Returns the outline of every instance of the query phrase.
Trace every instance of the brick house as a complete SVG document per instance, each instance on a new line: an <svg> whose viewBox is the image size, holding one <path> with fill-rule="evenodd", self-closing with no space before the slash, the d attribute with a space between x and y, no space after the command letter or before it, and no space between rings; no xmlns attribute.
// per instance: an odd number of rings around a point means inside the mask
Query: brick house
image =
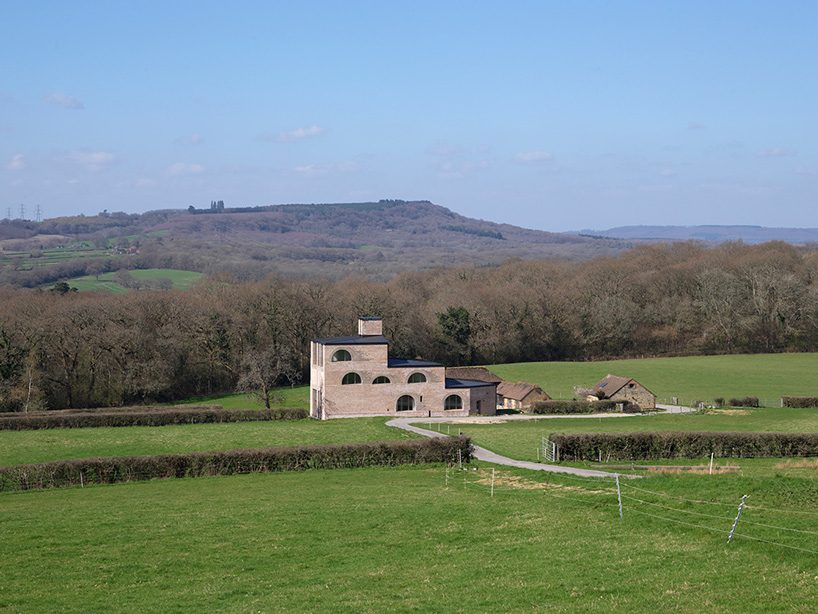
<svg viewBox="0 0 818 614"><path fill-rule="evenodd" d="M311 343L310 416L319 419L368 416L407 416L411 417L493 415L495 411L496 384L488 382L446 377L446 366L431 361L393 358L389 357L389 341L383 334L381 318L358 318L358 335L351 336L315 339Z"/></svg>
<svg viewBox="0 0 818 614"><path fill-rule="evenodd" d="M523 382L513 383L507 382L503 382L497 385L497 409L525 409L531 407L533 402L545 400L550 400L550 396L540 387L535 385Z"/></svg>
<svg viewBox="0 0 818 614"><path fill-rule="evenodd" d="M628 401L636 404L643 409L655 409L656 405L656 395L644 386L634 379L626 377L609 374L597 383L592 389L590 400L607 399L615 401Z"/></svg>

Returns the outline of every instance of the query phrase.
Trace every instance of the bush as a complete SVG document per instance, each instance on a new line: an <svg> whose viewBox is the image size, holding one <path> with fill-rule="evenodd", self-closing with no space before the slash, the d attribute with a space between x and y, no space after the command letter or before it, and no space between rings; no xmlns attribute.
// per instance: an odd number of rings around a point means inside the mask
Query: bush
<svg viewBox="0 0 818 614"><path fill-rule="evenodd" d="M731 398L728 403L730 407L759 407L759 400L757 397L749 396L742 398Z"/></svg>
<svg viewBox="0 0 818 614"><path fill-rule="evenodd" d="M641 411L639 406L630 402L621 402L609 400L592 401L594 402L575 400L548 400L534 402L528 412L535 414L580 414L603 413L615 413L621 411L628 413L637 413ZM620 406L624 407L620 411Z"/></svg>
<svg viewBox="0 0 818 614"><path fill-rule="evenodd" d="M818 397L782 397L782 407L793 408L811 408L818 407Z"/></svg>
<svg viewBox="0 0 818 614"><path fill-rule="evenodd" d="M42 463L0 468L0 491L25 490L92 484L101 484L161 478L176 478L240 474L245 473L364 467L443 462L454 463L458 461L458 451L463 462L468 462L472 456L473 449L469 438L461 436L408 441L397 441L354 444L322 445L147 456L116 457Z"/></svg>
<svg viewBox="0 0 818 614"><path fill-rule="evenodd" d="M114 427L135 426L161 426L175 424L190 424L304 419L308 417L308 411L303 409L241 410L233 409L227 410L216 407L175 406L177 407L112 409L98 410L63 410L44 412L33 414L17 414L0 416L0 430L24 430L58 428Z"/></svg>
<svg viewBox="0 0 818 614"><path fill-rule="evenodd" d="M724 406L725 402L725 398L719 397L718 397L714 399L714 403L717 408L720 408Z"/></svg>
<svg viewBox="0 0 818 614"><path fill-rule="evenodd" d="M596 460L600 454L621 460L643 460L704 457L713 453L718 457L780 457L813 455L818 453L818 434L810 433L742 433L720 432L634 432L626 433L551 434L550 439L557 444L559 460L569 461L580 460Z"/></svg>

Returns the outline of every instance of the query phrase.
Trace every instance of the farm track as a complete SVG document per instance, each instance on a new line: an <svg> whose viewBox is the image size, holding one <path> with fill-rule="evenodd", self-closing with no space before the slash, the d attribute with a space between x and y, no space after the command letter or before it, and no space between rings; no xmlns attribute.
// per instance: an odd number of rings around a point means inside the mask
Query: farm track
<svg viewBox="0 0 818 614"><path fill-rule="evenodd" d="M465 418L430 418L426 419L412 418L396 418L386 422L387 426L394 427L427 437L445 437L449 435L415 426L418 422L436 423L463 424L487 422L495 422L499 420L531 420L568 417L577 419L606 417L607 418L624 418L640 414L600 414L594 415L567 416L563 415L547 416L533 416L513 415L497 417L488 417L484 420L480 418L471 417ZM617 474L613 472L594 470L517 460L501 455L479 446L474 445L474 457L484 462L524 469L554 473L572 474L581 477L614 478ZM666 413L690 413L692 409L678 406L656 405ZM639 476L626 475L622 477L637 477Z"/></svg>

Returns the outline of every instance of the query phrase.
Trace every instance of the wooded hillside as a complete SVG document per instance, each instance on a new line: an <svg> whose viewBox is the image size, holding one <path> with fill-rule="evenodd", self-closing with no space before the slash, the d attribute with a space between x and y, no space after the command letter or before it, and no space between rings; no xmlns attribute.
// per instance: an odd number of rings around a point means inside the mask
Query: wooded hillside
<svg viewBox="0 0 818 614"><path fill-rule="evenodd" d="M620 256L575 263L560 261L511 261L496 267L458 267L399 275L386 283L355 277L341 281L273 278L246 284L222 275L186 291L144 291L110 296L5 288L0 291L0 403L3 409L77 407L174 400L193 395L306 381L310 338L351 333L358 315L383 315L394 356L419 357L460 364L678 354L818 350L818 252L775 242L757 246L730 244L710 249L692 244L641 247Z"/></svg>

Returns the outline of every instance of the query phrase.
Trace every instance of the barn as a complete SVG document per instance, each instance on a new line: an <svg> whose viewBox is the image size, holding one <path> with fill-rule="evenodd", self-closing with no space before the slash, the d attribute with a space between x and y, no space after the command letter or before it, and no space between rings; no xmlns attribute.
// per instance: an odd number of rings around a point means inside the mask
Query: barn
<svg viewBox="0 0 818 614"><path fill-rule="evenodd" d="M637 404L641 409L656 409L656 395L643 385L633 378L609 374L592 387L590 400L606 399L615 401L630 402Z"/></svg>

